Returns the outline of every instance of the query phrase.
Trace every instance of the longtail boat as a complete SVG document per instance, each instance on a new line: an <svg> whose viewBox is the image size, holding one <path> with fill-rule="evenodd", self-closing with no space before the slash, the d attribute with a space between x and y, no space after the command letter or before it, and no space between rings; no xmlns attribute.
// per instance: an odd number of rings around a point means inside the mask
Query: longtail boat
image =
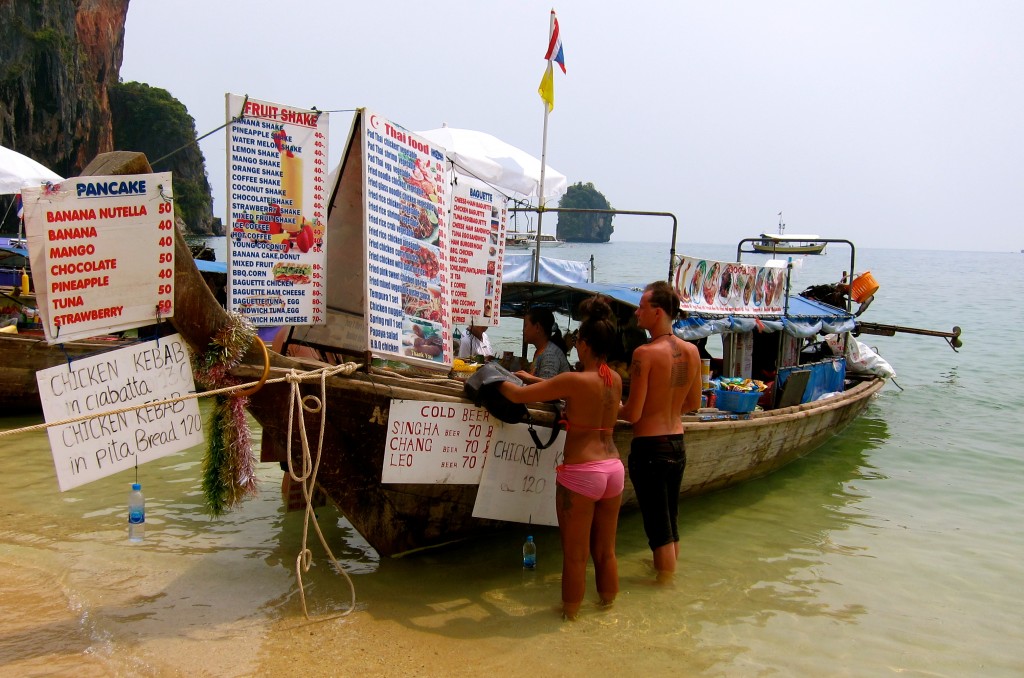
<svg viewBox="0 0 1024 678"><path fill-rule="evenodd" d="M318 368L348 360L361 361L363 369L326 378L326 420L321 422L319 413L306 413L306 431L318 431L323 424L323 451L316 484L379 553L389 557L487 533L509 523L473 517L478 485L383 483L389 411L395 400L467 404L462 380L445 376L398 372L391 366L374 366L370 354L354 352L329 342L334 312L329 310L327 326L299 341L295 332L285 346L300 346L317 357L294 357L271 351L269 361L273 375ZM692 496L763 476L814 450L855 419L884 384L883 378L852 379L844 391L826 400L743 414L692 415L685 417L688 463L680 494ZM212 299L179 235L176 252L176 314L173 323L197 353L204 350L210 338L229 321L226 312ZM611 296L620 313L628 315L639 299L639 290L627 287L510 282L504 289L505 306L515 315L519 302L542 300L571 312L581 297L598 292ZM290 384L268 384L249 398L248 408L263 429L261 461L284 461L288 442ZM251 349L233 375L256 381L265 367L261 350ZM630 425L620 421L613 437L623 459L627 460L632 436ZM531 405L531 415L537 426L552 426L553 410L545 404ZM302 441L293 428L291 446L294 468L299 468ZM300 387L302 394L320 397L320 384L303 383ZM628 481L623 505L635 504L635 496ZM844 316L840 309L826 309L828 317Z"/></svg>
<svg viewBox="0 0 1024 678"><path fill-rule="evenodd" d="M323 441L315 483L374 549L383 556L395 556L487 533L509 523L473 516L480 486L473 484L382 482L389 436L389 413L398 401L470 407L462 381L448 372L426 371L412 363L409 370L375 358L371 351L352 349L352 313L327 304L326 324L293 329L276 352L255 341L231 375L248 380L308 371L351 361L361 365L356 371L337 372L316 382L291 383L270 381L248 396L248 409L262 427L261 462L285 462L289 448L293 467L301 469L303 440L293 418L304 416L304 429ZM787 386L765 396L765 410L739 414L706 409L685 417L688 463L680 495L692 496L763 476L814 450L842 430L861 413L885 382L880 376L846 375L844 361L823 360L824 371L841 375L826 398L818 398L796 374L809 378L810 368L794 360L778 365L791 370ZM234 321L206 286L180 233L176 233L174 325L196 353L203 354L213 339ZM575 318L580 298L598 293L608 296L625 328L641 294L637 287L571 283L508 282L502 292L502 314L519 315L531 304L543 303ZM826 326L845 335L856 326L855 315L844 309L787 293L783 310L747 320L766 326L810 326L814 334ZM355 181L337 185L331 199L325 240L347 242L343 230L361 222L361 184ZM736 320L717 313L694 314L674 331L686 340ZM332 273L328 257L327 298L358 299L364 291L346 287L348 270ZM613 436L624 462L628 458L633 431L626 422L619 422ZM530 415L535 425L553 427L555 411L546 404L531 405ZM304 399L323 397L322 408L293 414L293 386ZM802 337L779 332L778 345L801 346ZM729 278L730 290L743 289L738 270ZM635 496L628 480L623 505L635 504ZM696 269L687 266L677 282L686 282ZM683 263L672 260L669 266L669 280ZM349 147L348 166L359 163ZM350 248L341 252L348 257L361 251ZM670 252L675 257L675 231Z"/></svg>

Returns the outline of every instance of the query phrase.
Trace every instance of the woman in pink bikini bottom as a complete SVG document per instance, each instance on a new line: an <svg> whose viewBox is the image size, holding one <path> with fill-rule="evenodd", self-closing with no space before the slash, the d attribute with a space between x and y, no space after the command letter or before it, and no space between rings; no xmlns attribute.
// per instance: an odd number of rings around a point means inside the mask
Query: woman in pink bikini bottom
<svg viewBox="0 0 1024 678"><path fill-rule="evenodd" d="M621 378L607 366L606 357L616 342L616 331L610 307L605 300L597 297L582 302L580 312L585 318L580 327L576 349L583 367L582 371L561 373L549 379L525 386L516 386L507 382L501 385L501 392L512 401L522 403L565 399L565 425L564 464L557 467L556 508L563 548L562 591L563 614L566 619L576 619L585 594L587 561L592 558L595 566L598 593L601 605L610 605L614 600L619 590L615 544L618 516L624 482L624 469L612 437L622 391Z"/></svg>

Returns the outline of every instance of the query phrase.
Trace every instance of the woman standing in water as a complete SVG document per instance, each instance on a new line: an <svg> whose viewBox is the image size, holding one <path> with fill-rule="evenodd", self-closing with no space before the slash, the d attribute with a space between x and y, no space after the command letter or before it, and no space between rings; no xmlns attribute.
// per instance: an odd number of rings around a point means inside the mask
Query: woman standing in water
<svg viewBox="0 0 1024 678"><path fill-rule="evenodd" d="M513 402L524 403L564 399L566 403L563 422L566 429L563 464L557 467L556 509L563 550L562 588L563 614L566 619L576 619L585 594L587 561L592 557L595 565L598 594L602 605L611 605L619 590L615 544L618 517L624 483L624 468L612 438L622 391L621 378L607 366L606 359L617 338L610 305L598 296L582 302L580 312L587 317L580 325L576 349L583 367L579 372L565 372L530 385L516 386L507 382L501 385L501 392Z"/></svg>
<svg viewBox="0 0 1024 678"><path fill-rule="evenodd" d="M531 371L520 370L515 374L526 383L534 383L571 370L566 355L567 349L560 330L555 325L555 319L551 310L544 308L531 308L524 318L523 337L526 342L536 347L533 360Z"/></svg>

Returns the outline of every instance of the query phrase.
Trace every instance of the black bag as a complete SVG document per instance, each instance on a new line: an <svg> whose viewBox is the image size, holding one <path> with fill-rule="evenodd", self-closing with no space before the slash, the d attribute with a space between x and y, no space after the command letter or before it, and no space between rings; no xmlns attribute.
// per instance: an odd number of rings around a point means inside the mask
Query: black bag
<svg viewBox="0 0 1024 678"><path fill-rule="evenodd" d="M560 421L561 415L559 407L555 404L555 417L550 438L546 444L541 442L533 427L532 418L525 404L511 402L500 391L500 384L506 381L522 386L523 381L494 361L482 365L465 381L464 388L467 397L477 405L485 407L491 415L506 423L520 423L525 419L529 425L529 431L539 451L549 447L555 440L561 429Z"/></svg>

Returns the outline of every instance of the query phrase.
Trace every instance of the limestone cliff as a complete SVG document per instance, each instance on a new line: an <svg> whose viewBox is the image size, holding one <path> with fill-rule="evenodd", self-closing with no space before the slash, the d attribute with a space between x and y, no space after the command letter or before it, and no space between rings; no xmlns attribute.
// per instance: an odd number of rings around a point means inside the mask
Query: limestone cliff
<svg viewBox="0 0 1024 678"><path fill-rule="evenodd" d="M152 162L179 148L184 148L154 170L173 170L177 211L187 224L189 233L219 233L220 223L212 215L210 191L201 150L187 144L195 139L194 123L184 106L163 90L136 83L119 84L129 0L0 0L0 143L40 162L63 176L76 176L97 154L114 150L142 151ZM152 129L166 130L162 135L151 135Z"/></svg>
<svg viewBox="0 0 1024 678"><path fill-rule="evenodd" d="M114 150L108 88L117 82L123 54L124 29L129 0L0 0L0 143L38 160L64 176L75 176L97 153Z"/></svg>

